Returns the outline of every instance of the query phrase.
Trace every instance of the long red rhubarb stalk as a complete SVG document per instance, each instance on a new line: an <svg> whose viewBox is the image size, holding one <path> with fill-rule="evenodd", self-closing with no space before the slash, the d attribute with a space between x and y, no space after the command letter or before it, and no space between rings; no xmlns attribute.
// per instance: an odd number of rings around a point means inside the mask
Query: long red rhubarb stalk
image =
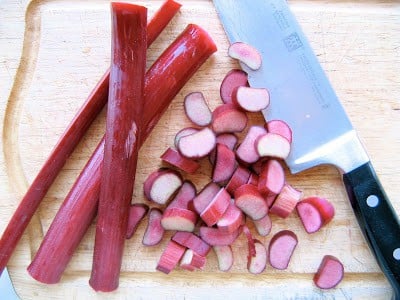
<svg viewBox="0 0 400 300"><path fill-rule="evenodd" d="M28 269L32 277L44 283L58 283L73 254L89 227L96 213L100 186L100 181L104 148L104 138L99 144L73 186L60 208L48 230L40 247ZM138 146L142 145L173 99L185 84L208 58L213 53L217 50L215 44L206 32L196 25L189 25L161 55L147 71L145 79L145 104Z"/></svg>
<svg viewBox="0 0 400 300"><path fill-rule="evenodd" d="M37 175L24 196L9 222L0 240L0 275L7 264L13 252L29 223L44 197L68 158L71 154L107 101L108 97L109 77L111 71L107 70L67 128L61 137ZM150 21L147 27L147 42L149 46L155 40L179 9L181 5L173 0L166 0Z"/></svg>
<svg viewBox="0 0 400 300"><path fill-rule="evenodd" d="M115 290L118 286L127 229L129 208L132 197L138 157L138 140L144 103L143 93L146 64L146 30L147 8L134 4L111 2L112 12L112 41L109 97L107 109L105 145L98 210L98 216L96 230L92 271L89 283L94 290L106 292Z"/></svg>

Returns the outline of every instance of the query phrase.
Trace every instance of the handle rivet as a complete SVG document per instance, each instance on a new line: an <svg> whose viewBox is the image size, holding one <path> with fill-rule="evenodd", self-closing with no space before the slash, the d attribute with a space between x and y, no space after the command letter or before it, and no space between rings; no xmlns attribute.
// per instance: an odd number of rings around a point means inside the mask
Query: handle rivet
<svg viewBox="0 0 400 300"><path fill-rule="evenodd" d="M396 248L393 252L393 255L394 259L399 260L400 260L400 248Z"/></svg>
<svg viewBox="0 0 400 300"><path fill-rule="evenodd" d="M366 200L367 205L370 207L376 207L379 203L379 198L375 195L370 195Z"/></svg>

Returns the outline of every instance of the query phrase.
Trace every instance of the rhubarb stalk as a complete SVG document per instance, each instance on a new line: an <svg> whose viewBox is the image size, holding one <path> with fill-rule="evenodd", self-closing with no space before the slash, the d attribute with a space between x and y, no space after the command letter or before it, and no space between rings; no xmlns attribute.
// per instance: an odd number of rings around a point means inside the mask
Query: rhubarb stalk
<svg viewBox="0 0 400 300"><path fill-rule="evenodd" d="M111 59L109 97L107 110L105 144L99 201L92 271L89 283L95 291L109 292L116 289L118 285L127 228L129 208L132 196L138 156L138 146L137 142L140 130L142 112L144 104L143 92L146 63L146 35L147 7L125 3L112 2L111 7L112 24L111 37Z"/></svg>
<svg viewBox="0 0 400 300"><path fill-rule="evenodd" d="M100 187L100 181L104 148L104 138L94 152L73 186L60 208L48 230L34 259L27 269L33 278L44 283L57 283L92 221L96 212ZM208 58L213 53L217 50L215 44L207 33L198 26L190 24L185 29L154 63L146 73L145 84L145 105L143 115L141 136L138 145L142 145L170 103L184 85Z"/></svg>
<svg viewBox="0 0 400 300"><path fill-rule="evenodd" d="M0 240L0 276L30 221L50 187L67 160L94 120L107 102L110 70L108 69L105 73L75 116L61 137L43 166L30 186L8 224ZM177 12L181 5L173 0L166 0L150 21L149 21L147 33L147 41L148 47L153 42Z"/></svg>

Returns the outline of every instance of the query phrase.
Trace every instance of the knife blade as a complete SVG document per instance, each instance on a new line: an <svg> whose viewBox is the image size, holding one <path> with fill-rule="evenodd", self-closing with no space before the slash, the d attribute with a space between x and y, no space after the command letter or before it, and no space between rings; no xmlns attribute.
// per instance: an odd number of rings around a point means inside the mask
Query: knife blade
<svg viewBox="0 0 400 300"><path fill-rule="evenodd" d="M262 111L266 120L281 119L289 124L293 132L292 150L286 162L292 173L297 173L320 164L332 164L339 168L343 175L343 181L358 222L363 233L383 272L393 287L395 297L400 299L400 226L399 219L380 183L368 156L317 58L285 0L254 0L250 1L214 0L214 4L230 43L241 41L251 45L259 51L262 57L262 67L255 71L242 64L242 69L247 72L250 86L268 88L273 105Z"/></svg>
<svg viewBox="0 0 400 300"><path fill-rule="evenodd" d="M18 300L20 299L16 293L13 286L11 279L8 272L7 268L6 267L0 277L0 291L1 299L12 300Z"/></svg>

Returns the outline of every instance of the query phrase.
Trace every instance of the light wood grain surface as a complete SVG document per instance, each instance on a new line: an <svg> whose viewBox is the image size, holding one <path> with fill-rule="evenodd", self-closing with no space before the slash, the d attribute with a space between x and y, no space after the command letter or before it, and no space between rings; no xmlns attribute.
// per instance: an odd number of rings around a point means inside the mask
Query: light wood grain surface
<svg viewBox="0 0 400 300"><path fill-rule="evenodd" d="M294 176L288 173L288 181L303 191L305 196L318 195L330 198L336 209L336 216L330 224L318 233L307 236L295 214L286 220L273 217L273 233L285 228L295 230L300 242L287 271L276 271L269 266L263 274L255 276L246 271L246 240L241 236L233 245L235 260L232 270L228 273L218 271L214 253L209 253L206 270L191 273L178 269L167 276L155 271L156 263L170 235L158 246L146 248L140 244L146 221L142 223L136 235L126 243L119 290L109 294L97 294L88 286L92 257L94 225L89 231L67 269L60 283L55 285L44 285L32 279L26 270L59 206L104 132L105 117L103 111L65 166L45 198L9 263L9 270L17 291L22 299L83 299L87 298L144 299L202 299L206 298L255 299L390 299L391 290L364 241L348 201L337 170L329 166L318 167ZM0 4L0 111L2 138L0 142L0 232L2 232L24 193L67 125L108 66L110 49L110 14L108 1L38 0L2 0ZM370 156L382 183L397 212L400 213L400 6L398 2L373 0L363 1L313 1L291 0L289 4L301 24ZM211 1L184 1L181 11L149 50L148 55L149 65L188 23L196 23L206 29L217 43L219 50L195 75L178 95L140 151L133 202L149 202L143 197L142 184L148 174L162 164L159 157L166 148L173 144L174 134L180 129L191 124L183 114L182 104L184 95L193 91L202 91L212 109L219 104L219 85L225 74L238 64L227 57L227 41ZM312 284L312 277L324 253L335 255L344 263L346 273L343 281L335 290L320 291ZM198 174L185 177L194 181L199 190L206 182L211 172L210 164L205 159ZM142 1L152 14L162 1ZM263 119L257 114L251 114L251 124L263 123ZM271 236L260 239L267 244Z"/></svg>

